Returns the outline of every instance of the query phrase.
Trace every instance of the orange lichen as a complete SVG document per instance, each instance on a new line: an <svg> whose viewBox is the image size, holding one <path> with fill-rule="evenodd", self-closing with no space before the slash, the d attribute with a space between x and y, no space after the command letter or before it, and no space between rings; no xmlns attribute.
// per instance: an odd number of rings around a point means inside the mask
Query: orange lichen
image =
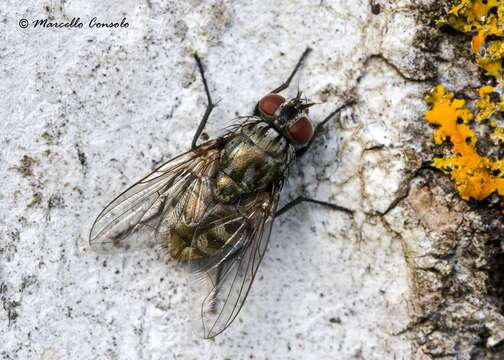
<svg viewBox="0 0 504 360"><path fill-rule="evenodd" d="M499 164L488 158L479 155L476 149L477 139L469 124L473 119L473 115L470 110L465 107L465 100L455 99L453 93L446 93L445 88L439 85L426 98L427 103L433 106L425 115L428 122L439 127L436 131L434 136L436 144L441 144L446 141L450 141L453 146L454 155L443 158L434 158L434 166L451 175L462 198L466 200L472 199L483 200L495 191L500 195L504 197L504 179L494 175L500 170L504 170L504 168L499 168Z"/></svg>
<svg viewBox="0 0 504 360"><path fill-rule="evenodd" d="M472 40L472 49L474 53L479 53L482 46L483 45L484 45L486 39L485 32L481 30L478 33L478 35L474 36Z"/></svg>
<svg viewBox="0 0 504 360"><path fill-rule="evenodd" d="M488 121L494 132L492 138L497 147L504 139L504 128L498 126L504 110L504 72L502 67L504 56L504 5L501 0L461 0L450 10L448 19L439 23L449 25L456 29L472 36L471 47L477 63L493 80L479 89L479 98L474 102L475 114L468 108L464 100L454 98L454 93L447 93L444 87L439 85L426 97L426 101L430 106L430 110L425 114L428 122L439 127L433 136L437 145L448 141L452 146L452 155L433 159L434 166L451 175L462 198L468 199L483 200L494 192L504 197L504 160L490 158L479 153L476 146L479 140L470 126L474 119L476 124Z"/></svg>

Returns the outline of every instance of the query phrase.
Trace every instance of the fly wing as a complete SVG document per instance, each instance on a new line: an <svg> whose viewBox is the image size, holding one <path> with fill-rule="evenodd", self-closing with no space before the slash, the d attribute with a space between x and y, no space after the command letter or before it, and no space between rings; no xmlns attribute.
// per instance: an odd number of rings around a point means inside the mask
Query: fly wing
<svg viewBox="0 0 504 360"><path fill-rule="evenodd" d="M270 193L260 193L246 203L238 206L230 206L216 205L208 214L196 230L193 240L193 246L197 246L196 242L207 242L218 234L225 234L226 242L220 251L202 260L195 259L191 265L198 278L205 280L210 284L210 292L204 297L201 307L201 314L205 338L212 338L224 331L236 318L246 299L268 244L279 196L278 192L274 191Z"/></svg>
<svg viewBox="0 0 504 360"><path fill-rule="evenodd" d="M118 196L104 208L95 221L90 232L89 240L91 247L95 250L107 252L116 249L128 249L155 245L163 241L163 236L168 230L179 222L189 225L196 223L202 218L211 202L211 178L217 170L219 156L223 141L217 139L205 143L193 150L178 156L162 165Z"/></svg>

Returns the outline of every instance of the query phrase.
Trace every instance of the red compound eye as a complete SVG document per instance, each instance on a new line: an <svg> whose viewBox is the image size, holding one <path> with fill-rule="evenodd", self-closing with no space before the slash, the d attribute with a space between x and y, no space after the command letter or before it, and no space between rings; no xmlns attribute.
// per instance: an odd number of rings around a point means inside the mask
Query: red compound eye
<svg viewBox="0 0 504 360"><path fill-rule="evenodd" d="M301 117L287 129L290 136L295 143L299 145L304 145L310 141L312 137L314 132L313 127L309 119L305 117Z"/></svg>
<svg viewBox="0 0 504 360"><path fill-rule="evenodd" d="M263 113L270 116L274 115L275 111L279 108L280 105L286 101L285 98L277 94L269 94L262 98L259 102L259 107L262 113Z"/></svg>

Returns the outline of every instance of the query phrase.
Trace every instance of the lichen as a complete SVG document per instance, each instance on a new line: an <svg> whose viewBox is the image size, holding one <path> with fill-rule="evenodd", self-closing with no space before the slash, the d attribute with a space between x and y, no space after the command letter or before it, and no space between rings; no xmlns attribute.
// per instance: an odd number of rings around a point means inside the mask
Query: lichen
<svg viewBox="0 0 504 360"><path fill-rule="evenodd" d="M466 200L472 199L483 200L497 190L499 195L504 196L504 178L500 177L504 171L504 160L497 161L481 155L477 151L476 146L478 139L469 125L474 119L472 112L467 108L464 100L454 98L454 93L447 93L444 87L439 84L426 98L427 103L433 107L426 114L426 119L431 124L439 126L434 135L435 142L439 145L449 140L453 147L453 155L434 159L434 166L451 175L462 198Z"/></svg>
<svg viewBox="0 0 504 360"><path fill-rule="evenodd" d="M440 23L446 23L456 29L472 36L472 40L471 47L476 57L476 62L485 70L487 74L497 79L498 82L502 82L503 76L501 61L504 51L503 30L502 21L504 17L504 7L500 0L462 0L450 10L448 19Z"/></svg>
<svg viewBox="0 0 504 360"><path fill-rule="evenodd" d="M499 126L504 110L504 72L502 66L504 54L504 4L499 0L460 0L451 8L447 19L439 21L439 25L448 25L471 36L471 47L477 63L484 71L489 80L478 90L478 97L471 106L465 100L456 98L441 85L434 88L425 100L431 107L425 115L429 123L438 126L434 136L435 143L440 145L448 141L452 147L452 154L434 158L433 166L451 175L458 191L463 199L483 200L495 192L504 198L504 160L480 154L477 147L478 139L472 127L487 122L493 133L490 138L495 146L500 146L504 140L504 128Z"/></svg>

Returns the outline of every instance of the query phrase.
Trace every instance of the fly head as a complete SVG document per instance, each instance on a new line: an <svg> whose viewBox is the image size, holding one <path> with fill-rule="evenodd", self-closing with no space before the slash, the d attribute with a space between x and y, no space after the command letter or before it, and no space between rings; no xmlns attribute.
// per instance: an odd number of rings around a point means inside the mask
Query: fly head
<svg viewBox="0 0 504 360"><path fill-rule="evenodd" d="M315 104L305 98L301 98L301 92L298 92L297 97L290 99L286 99L281 95L274 93L266 95L258 102L257 109L258 115L266 121L270 123L295 145L305 145L310 141L314 133L313 127L309 115L309 108Z"/></svg>

